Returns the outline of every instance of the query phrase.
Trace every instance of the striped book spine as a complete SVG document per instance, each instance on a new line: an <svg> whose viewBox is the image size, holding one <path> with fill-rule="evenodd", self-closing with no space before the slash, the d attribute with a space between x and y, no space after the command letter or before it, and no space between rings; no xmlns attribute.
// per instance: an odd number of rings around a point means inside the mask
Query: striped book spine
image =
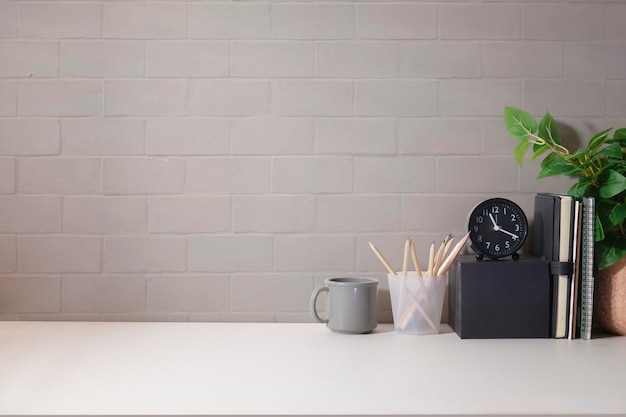
<svg viewBox="0 0 626 417"><path fill-rule="evenodd" d="M583 201L584 212L583 216L582 255L582 283L581 310L581 338L587 340L591 339L591 334L593 317L593 303L594 281L593 271L594 249L595 215L595 198L584 198Z"/></svg>

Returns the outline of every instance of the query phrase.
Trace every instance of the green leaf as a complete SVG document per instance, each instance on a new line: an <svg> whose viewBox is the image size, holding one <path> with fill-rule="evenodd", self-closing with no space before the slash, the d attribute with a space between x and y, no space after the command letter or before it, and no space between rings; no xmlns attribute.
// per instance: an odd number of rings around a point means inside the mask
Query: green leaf
<svg viewBox="0 0 626 417"><path fill-rule="evenodd" d="M511 136L519 140L528 140L529 136L537 131L537 124L533 116L523 110L507 106L504 110L504 119L506 128Z"/></svg>
<svg viewBox="0 0 626 417"><path fill-rule="evenodd" d="M604 229L598 215L596 214L595 218L594 227L594 241L597 242L603 241L605 238L605 234Z"/></svg>
<svg viewBox="0 0 626 417"><path fill-rule="evenodd" d="M610 169L604 176L600 190L600 198L610 198L620 193L626 189L626 177L612 169Z"/></svg>
<svg viewBox="0 0 626 417"><path fill-rule="evenodd" d="M594 245L596 262L599 269L603 269L613 264L618 261L624 256L626 255L626 237L619 235L610 236L600 242L596 242L595 247Z"/></svg>
<svg viewBox="0 0 626 417"><path fill-rule="evenodd" d="M622 149L622 148L619 143L612 143L598 152L597 153L596 155L601 155L617 159L624 159L624 155Z"/></svg>
<svg viewBox="0 0 626 417"><path fill-rule="evenodd" d="M598 168L596 173L593 177L604 177L609 170L617 168L619 169L619 166L609 161L610 162L607 162L603 165ZM600 197L600 194L598 194L598 197Z"/></svg>
<svg viewBox="0 0 626 417"><path fill-rule="evenodd" d="M607 228L612 228L621 224L626 218L626 204L617 202L609 199L600 199L597 203L598 208L597 209L598 214L601 214L604 220L602 224L607 226Z"/></svg>
<svg viewBox="0 0 626 417"><path fill-rule="evenodd" d="M556 122L549 112L548 111L540 122L538 128L538 136L547 141L553 144L560 144L560 140L557 126Z"/></svg>
<svg viewBox="0 0 626 417"><path fill-rule="evenodd" d="M516 147L514 151L514 155L515 159L520 166L522 165L525 154L532 144L531 142L527 141L521 141Z"/></svg>
<svg viewBox="0 0 626 417"><path fill-rule="evenodd" d="M592 151L596 151L603 143L605 143L608 137L608 133L613 129L609 128L598 133L592 137L589 141L587 148Z"/></svg>
<svg viewBox="0 0 626 417"><path fill-rule="evenodd" d="M571 175L575 173L577 169L567 162L568 161L564 158L555 154L551 154L555 157L543 159L546 164L542 163L542 169L537 177L538 179L560 174L565 175Z"/></svg>
<svg viewBox="0 0 626 417"><path fill-rule="evenodd" d="M584 197L589 196L592 185L589 181L585 181L581 180L580 181L573 185L569 190L567 194L576 197Z"/></svg>
<svg viewBox="0 0 626 417"><path fill-rule="evenodd" d="M586 154L587 154L588 150L584 148L583 149L579 149L575 152L569 155L569 158L572 158L583 159Z"/></svg>
<svg viewBox="0 0 626 417"><path fill-rule="evenodd" d="M618 129L614 132L614 137L612 137L616 140L626 140L626 128L622 128Z"/></svg>
<svg viewBox="0 0 626 417"><path fill-rule="evenodd" d="M583 171L594 164L587 156L587 152L588 153L587 149L580 149L574 153L563 157L567 159L570 165L578 167L578 171Z"/></svg>
<svg viewBox="0 0 626 417"><path fill-rule="evenodd" d="M559 158L560 157L558 154L554 153L550 153L542 160L540 165L543 168L549 165L555 158Z"/></svg>
<svg viewBox="0 0 626 417"><path fill-rule="evenodd" d="M530 159L530 162L532 162L537 158L550 149L545 145L541 145L535 144L533 147L533 153Z"/></svg>
<svg viewBox="0 0 626 417"><path fill-rule="evenodd" d="M586 160L581 162L579 160L579 165L577 165L578 171L583 171L588 168L591 167L592 167L596 168L591 160ZM571 159L569 158L567 159L571 161Z"/></svg>

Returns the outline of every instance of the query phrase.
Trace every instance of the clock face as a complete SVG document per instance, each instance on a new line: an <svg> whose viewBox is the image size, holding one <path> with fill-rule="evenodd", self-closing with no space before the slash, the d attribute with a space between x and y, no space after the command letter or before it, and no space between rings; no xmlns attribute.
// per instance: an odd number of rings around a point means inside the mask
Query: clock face
<svg viewBox="0 0 626 417"><path fill-rule="evenodd" d="M479 203L471 212L467 222L473 249L480 254L493 258L499 258L515 254L522 246L527 236L528 230L528 221L522 209L516 204L509 200L500 198L493 198Z"/></svg>

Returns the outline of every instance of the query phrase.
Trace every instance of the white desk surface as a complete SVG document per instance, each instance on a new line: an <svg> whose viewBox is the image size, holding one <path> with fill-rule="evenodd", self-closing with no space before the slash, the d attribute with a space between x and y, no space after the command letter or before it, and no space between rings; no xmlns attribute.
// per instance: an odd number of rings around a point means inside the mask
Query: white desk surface
<svg viewBox="0 0 626 417"><path fill-rule="evenodd" d="M380 325L374 333L367 335L344 335L332 333L322 324L39 322L0 322L0 414L7 415L306 415L541 414L626 414L626 337L608 337L589 341L540 339L462 340L445 325L440 335L414 337L395 334L391 325Z"/></svg>

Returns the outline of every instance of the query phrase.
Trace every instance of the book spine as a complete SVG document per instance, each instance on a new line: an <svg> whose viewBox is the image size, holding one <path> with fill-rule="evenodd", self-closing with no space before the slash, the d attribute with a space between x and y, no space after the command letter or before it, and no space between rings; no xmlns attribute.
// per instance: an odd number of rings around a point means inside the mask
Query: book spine
<svg viewBox="0 0 626 417"><path fill-rule="evenodd" d="M582 266L583 271L582 278L581 315L581 338L587 340L591 339L591 331L592 327L594 280L593 274L594 246L595 210L595 200L592 198L584 198L583 229L583 243Z"/></svg>
<svg viewBox="0 0 626 417"><path fill-rule="evenodd" d="M557 214L559 217L559 238L557 242L558 258L558 262L567 264L572 262L572 245L573 223L573 199L569 196L560 196L561 206L561 210ZM564 338L568 336L569 320L569 293L572 275L572 271L559 271L557 279L556 293L557 299L555 338Z"/></svg>

